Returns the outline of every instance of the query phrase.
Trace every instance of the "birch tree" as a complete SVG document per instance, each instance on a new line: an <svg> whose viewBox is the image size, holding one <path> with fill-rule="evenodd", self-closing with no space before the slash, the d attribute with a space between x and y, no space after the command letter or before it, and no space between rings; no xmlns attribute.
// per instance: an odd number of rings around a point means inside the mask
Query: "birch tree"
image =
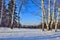
<svg viewBox="0 0 60 40"><path fill-rule="evenodd" d="M42 0L42 29L44 32L44 28L45 16L44 4L44 0Z"/></svg>
<svg viewBox="0 0 60 40"><path fill-rule="evenodd" d="M60 5L60 0L56 0L56 7L55 5L56 9L57 13L56 11L56 15L55 19L56 17L55 22L55 33L57 30L59 19L60 10L60 6L59 3Z"/></svg>
<svg viewBox="0 0 60 40"><path fill-rule="evenodd" d="M58 8L58 11L56 19L55 26L55 33L57 31L58 21L59 14L60 10L60 8Z"/></svg>
<svg viewBox="0 0 60 40"><path fill-rule="evenodd" d="M47 29L48 30L49 30L49 26L50 20L50 0L48 0L48 19L46 23Z"/></svg>
<svg viewBox="0 0 60 40"><path fill-rule="evenodd" d="M54 13L55 9L56 0L54 0L53 3L53 8L52 19L50 27L52 31L52 27L54 20L54 15L55 11Z"/></svg>

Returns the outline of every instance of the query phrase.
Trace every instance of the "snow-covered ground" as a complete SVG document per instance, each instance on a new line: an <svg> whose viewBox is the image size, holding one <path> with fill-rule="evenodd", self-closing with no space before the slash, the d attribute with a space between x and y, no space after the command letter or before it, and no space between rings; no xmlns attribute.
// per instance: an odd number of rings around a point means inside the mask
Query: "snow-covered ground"
<svg viewBox="0 0 60 40"><path fill-rule="evenodd" d="M56 33L54 30L50 31L46 31L46 28L45 31L43 31L40 29L25 29L19 28L21 29L17 28L12 29L8 28L0 28L0 40L2 40L3 37L3 39L7 39L11 38L15 40L19 40L17 39L21 40L19 39L24 40L28 40L26 39L31 40L60 40L60 30L58 29Z"/></svg>

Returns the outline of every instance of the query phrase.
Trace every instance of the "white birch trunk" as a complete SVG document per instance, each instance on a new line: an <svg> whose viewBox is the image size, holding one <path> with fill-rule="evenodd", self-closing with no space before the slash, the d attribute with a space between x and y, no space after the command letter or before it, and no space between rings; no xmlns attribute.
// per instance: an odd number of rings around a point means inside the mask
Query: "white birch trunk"
<svg viewBox="0 0 60 40"><path fill-rule="evenodd" d="M44 31L44 27L45 17L44 5L44 0L42 0L42 31Z"/></svg>
<svg viewBox="0 0 60 40"><path fill-rule="evenodd" d="M47 30L49 30L49 26L50 20L50 0L48 0L48 19Z"/></svg>
<svg viewBox="0 0 60 40"><path fill-rule="evenodd" d="M54 11L56 0L54 0L53 4L53 8L52 19L50 27L52 31L52 27L54 20Z"/></svg>
<svg viewBox="0 0 60 40"><path fill-rule="evenodd" d="M58 21L59 14L60 8L58 8L58 11L56 19L55 28L55 33L57 31Z"/></svg>

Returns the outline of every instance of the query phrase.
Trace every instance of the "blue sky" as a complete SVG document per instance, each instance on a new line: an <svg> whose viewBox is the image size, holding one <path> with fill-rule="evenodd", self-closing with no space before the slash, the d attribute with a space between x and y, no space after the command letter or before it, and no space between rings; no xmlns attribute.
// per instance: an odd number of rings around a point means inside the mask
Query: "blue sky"
<svg viewBox="0 0 60 40"><path fill-rule="evenodd" d="M41 11L38 7L37 9L37 5L36 7L30 0L25 8L24 4L21 10L21 15L20 13L21 21L20 22L25 25L36 25L40 24L41 20L41 16L40 18L41 14ZM40 14L36 16L35 17L36 14ZM34 14L35 14L35 15L34 16Z"/></svg>

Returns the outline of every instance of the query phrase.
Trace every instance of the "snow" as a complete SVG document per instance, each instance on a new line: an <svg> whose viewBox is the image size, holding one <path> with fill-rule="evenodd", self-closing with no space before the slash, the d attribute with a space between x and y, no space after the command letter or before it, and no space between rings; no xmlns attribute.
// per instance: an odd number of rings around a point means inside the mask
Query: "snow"
<svg viewBox="0 0 60 40"><path fill-rule="evenodd" d="M41 40L39 39L46 40L44 39L49 40L60 40L60 30L58 29L56 33L54 30L54 29L51 31L47 31L45 28L45 31L43 31L40 29L27 29L19 28L21 29L17 28L12 29L8 28L0 28L0 39L3 38L19 38L17 39L21 38L26 39L24 38L28 39L26 38L30 39L28 38L35 40Z"/></svg>

